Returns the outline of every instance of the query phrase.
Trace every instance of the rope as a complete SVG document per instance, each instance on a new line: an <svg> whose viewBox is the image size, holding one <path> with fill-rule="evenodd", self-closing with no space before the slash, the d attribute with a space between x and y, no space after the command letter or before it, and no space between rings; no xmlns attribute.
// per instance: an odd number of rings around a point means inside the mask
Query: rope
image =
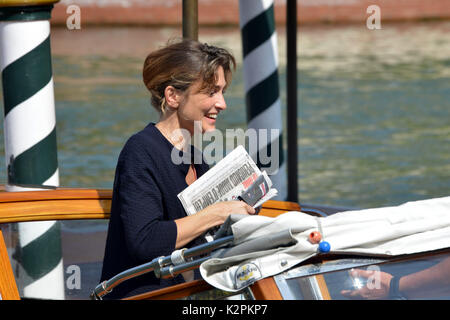
<svg viewBox="0 0 450 320"><path fill-rule="evenodd" d="M319 217L315 217L315 218L317 222L318 227L318 231L319 231L322 237L322 239L323 241L325 237L323 231L321 222L321 218Z"/></svg>

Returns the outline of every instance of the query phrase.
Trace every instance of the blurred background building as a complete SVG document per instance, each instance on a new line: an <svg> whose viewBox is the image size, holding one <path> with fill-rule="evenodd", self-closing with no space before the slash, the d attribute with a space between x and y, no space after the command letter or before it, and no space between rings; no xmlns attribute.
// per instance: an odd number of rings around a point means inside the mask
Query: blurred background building
<svg viewBox="0 0 450 320"><path fill-rule="evenodd" d="M327 23L355 23L367 20L366 9L371 5L377 5L381 8L383 21L426 20L445 19L450 18L450 1L445 0L322 0L298 0L298 16L300 25L304 24ZM118 24L173 25L181 23L182 1L178 0L62 0L53 11L52 23L65 24L67 18L66 7L73 4L77 5L83 10L83 24ZM237 25L239 21L239 0L198 0L199 12L199 24L204 25ZM275 0L275 19L277 23L285 23L285 0Z"/></svg>

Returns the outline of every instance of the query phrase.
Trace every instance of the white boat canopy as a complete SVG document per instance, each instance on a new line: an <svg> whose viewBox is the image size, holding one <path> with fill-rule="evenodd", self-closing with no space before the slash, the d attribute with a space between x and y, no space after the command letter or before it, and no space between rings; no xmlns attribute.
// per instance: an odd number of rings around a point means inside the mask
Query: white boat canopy
<svg viewBox="0 0 450 320"><path fill-rule="evenodd" d="M309 235L316 230L322 234L322 241L327 241L333 254L375 255L388 257L435 250L450 247L450 197L432 199L410 202L397 206L340 212L327 217L315 217L299 212L288 212L276 217L232 215L219 232L223 234L233 234L235 247L227 250L217 251L211 258L200 265L200 271L204 279L214 287L227 291L236 292L261 279L278 274L319 253L319 244L310 242Z"/></svg>

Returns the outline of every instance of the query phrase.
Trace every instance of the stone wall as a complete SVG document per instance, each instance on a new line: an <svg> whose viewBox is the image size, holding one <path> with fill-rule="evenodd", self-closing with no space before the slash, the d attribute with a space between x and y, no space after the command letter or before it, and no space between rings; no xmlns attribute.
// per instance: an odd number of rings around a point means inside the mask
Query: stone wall
<svg viewBox="0 0 450 320"><path fill-rule="evenodd" d="M329 23L364 23L370 15L366 11L369 6L374 4L379 6L381 10L381 18L383 22L392 21L445 19L450 19L450 0L298 0L298 16L300 24ZM81 8L81 24L104 24L147 25L180 25L182 18L182 0L63 0L54 6L52 24L64 24L71 13L66 12L67 7L74 4ZM199 8L199 24L204 25L237 25L239 21L239 0L198 0ZM285 10L286 0L275 0L275 18L277 23L281 24L285 23Z"/></svg>

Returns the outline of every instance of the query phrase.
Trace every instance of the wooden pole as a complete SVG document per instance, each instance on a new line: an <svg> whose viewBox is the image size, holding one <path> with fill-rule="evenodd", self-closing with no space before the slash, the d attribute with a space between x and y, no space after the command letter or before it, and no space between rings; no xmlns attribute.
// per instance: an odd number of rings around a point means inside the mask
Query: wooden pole
<svg viewBox="0 0 450 320"><path fill-rule="evenodd" d="M186 39L198 40L198 0L183 0L183 4L182 8L183 14L182 30L183 34L183 38Z"/></svg>
<svg viewBox="0 0 450 320"><path fill-rule="evenodd" d="M287 12L286 28L287 36L287 141L287 149L288 159L287 163L288 181L288 191L287 200L298 203L298 163L297 125L297 4L296 0L288 0L286 8Z"/></svg>
<svg viewBox="0 0 450 320"><path fill-rule="evenodd" d="M56 0L0 0L0 67L3 91L5 151L7 178L6 191L20 191L48 189L59 185L59 174L57 158L56 124L50 41L50 22L52 7ZM61 247L60 226L59 221L42 221L18 224L19 248L15 253L20 257L21 271L17 273L21 281L22 295L28 298L51 299L64 299L65 295L63 263Z"/></svg>

